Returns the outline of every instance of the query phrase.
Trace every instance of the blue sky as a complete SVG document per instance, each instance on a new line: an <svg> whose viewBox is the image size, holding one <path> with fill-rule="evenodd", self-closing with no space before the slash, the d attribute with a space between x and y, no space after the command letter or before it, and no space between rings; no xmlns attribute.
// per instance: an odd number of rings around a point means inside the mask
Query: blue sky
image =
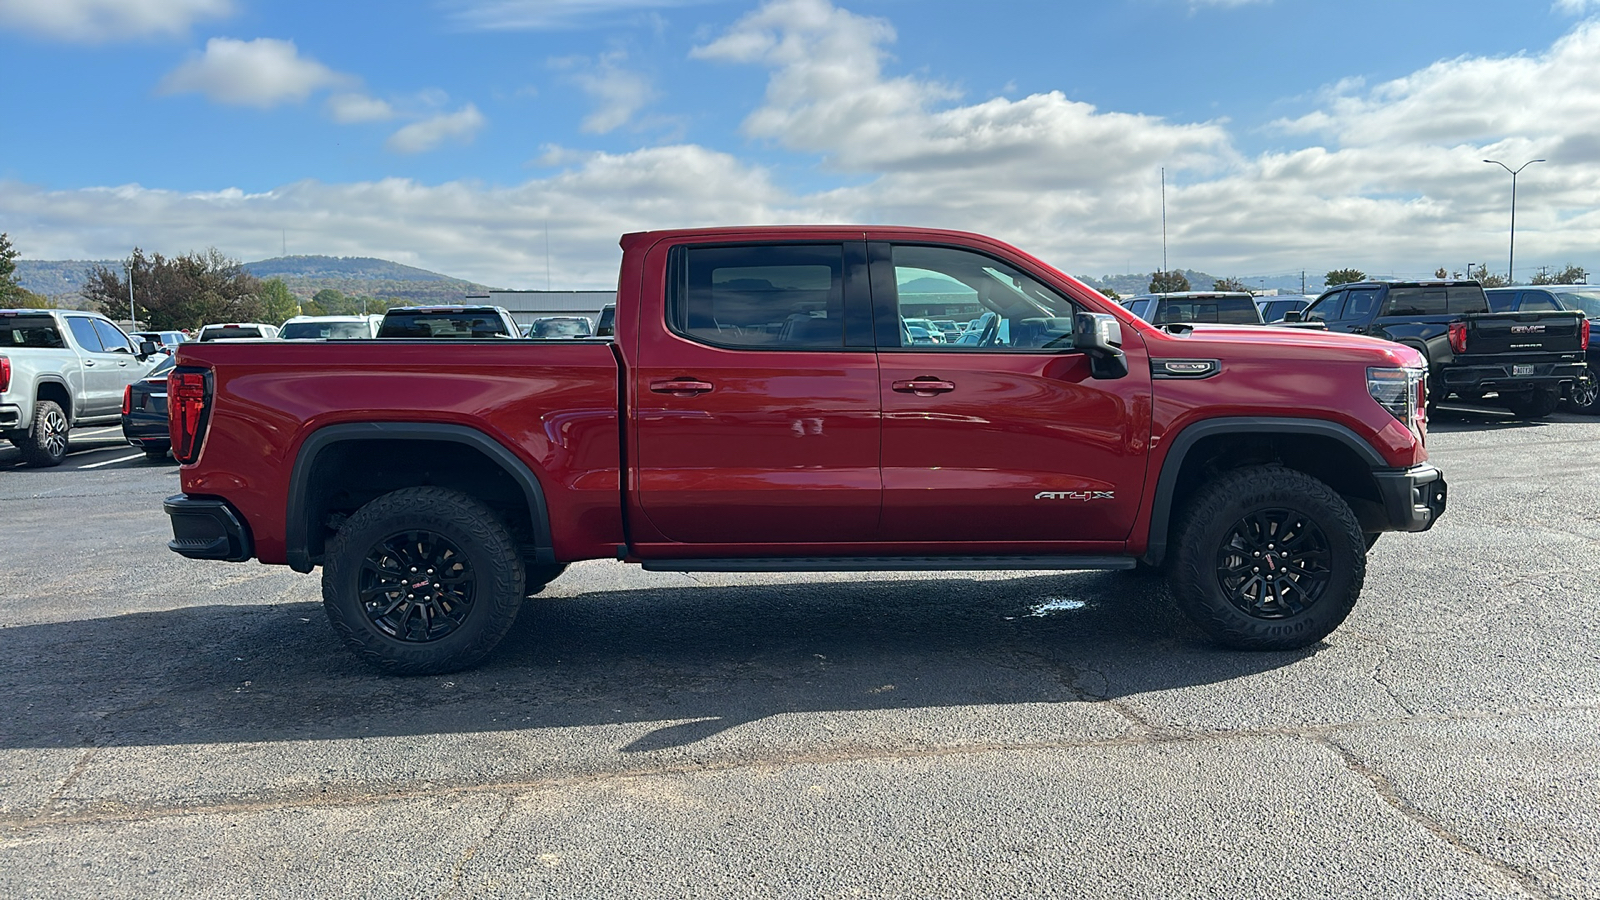
<svg viewBox="0 0 1600 900"><path fill-rule="evenodd" d="M1600 1L1102 0L1092 3L914 0L395 0L386 3L225 0L0 0L0 76L11 88L0 133L0 225L27 258L121 258L135 245L172 254L212 246L243 260L290 252L381 256L505 287L609 287L622 231L704 224L861 221L963 228L995 234L1080 275L1149 270L1161 265L1160 170L1166 167L1169 264L1244 277L1353 266L1377 273L1422 274L1482 261L1504 271L1510 176L1480 160L1548 158L1518 180L1518 274L1570 262L1600 270L1600 78Z"/></svg>

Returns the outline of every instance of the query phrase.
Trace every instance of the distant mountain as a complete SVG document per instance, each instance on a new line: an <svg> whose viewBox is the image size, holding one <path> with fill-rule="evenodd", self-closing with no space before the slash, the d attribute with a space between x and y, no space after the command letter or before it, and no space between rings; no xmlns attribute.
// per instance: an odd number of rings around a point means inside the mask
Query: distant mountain
<svg viewBox="0 0 1600 900"><path fill-rule="evenodd" d="M415 303L445 303L458 301L469 294L481 294L490 290L488 286L377 258L296 255L245 263L244 268L260 279L281 278L293 294L307 300L323 289L333 289L348 295L400 299ZM17 259L16 280L22 287L50 298L62 306L80 307L84 302L78 293L89 270L100 265L120 271L121 260L66 260L60 261Z"/></svg>

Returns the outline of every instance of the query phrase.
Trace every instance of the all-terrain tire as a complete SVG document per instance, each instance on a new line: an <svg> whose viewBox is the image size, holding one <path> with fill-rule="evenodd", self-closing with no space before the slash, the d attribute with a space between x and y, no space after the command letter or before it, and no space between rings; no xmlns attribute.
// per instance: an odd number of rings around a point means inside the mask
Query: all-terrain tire
<svg viewBox="0 0 1600 900"><path fill-rule="evenodd" d="M13 440L27 466L38 468L54 467L60 465L66 455L70 434L70 422L63 410L55 401L39 400L35 403L32 426L25 436Z"/></svg>
<svg viewBox="0 0 1600 900"><path fill-rule="evenodd" d="M1361 592L1365 576L1367 539L1347 503L1324 482L1298 471L1272 465L1244 467L1223 473L1193 493L1180 516L1175 536L1171 589L1182 611L1214 640L1229 648L1256 650L1283 650L1307 646L1323 639L1346 619Z"/></svg>
<svg viewBox="0 0 1600 900"><path fill-rule="evenodd" d="M1505 398L1506 407L1519 418L1530 419L1544 418L1554 412L1559 403L1559 392L1553 389L1536 389L1532 391L1510 395Z"/></svg>
<svg viewBox="0 0 1600 900"><path fill-rule="evenodd" d="M524 564L514 537L492 509L470 495L436 486L400 489L372 500L347 519L327 547L323 572L324 607L331 623L344 642L366 662L387 673L405 675L439 674L473 666L485 658L512 627L524 596Z"/></svg>

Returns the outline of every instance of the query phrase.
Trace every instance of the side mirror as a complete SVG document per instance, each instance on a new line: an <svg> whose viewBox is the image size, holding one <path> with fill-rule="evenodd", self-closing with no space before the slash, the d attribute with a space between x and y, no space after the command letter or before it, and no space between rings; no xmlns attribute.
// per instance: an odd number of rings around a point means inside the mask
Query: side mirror
<svg viewBox="0 0 1600 900"><path fill-rule="evenodd" d="M138 357L140 362L162 351L155 342L149 341L143 341L139 344Z"/></svg>
<svg viewBox="0 0 1600 900"><path fill-rule="evenodd" d="M1091 362L1091 375L1097 379L1114 379L1125 377L1129 371L1125 354L1122 350L1122 335L1120 322L1113 315L1102 313L1079 312L1074 316L1073 347L1087 354Z"/></svg>
<svg viewBox="0 0 1600 900"><path fill-rule="evenodd" d="M1299 322L1303 320L1303 311L1295 310L1286 312L1282 320L1285 322Z"/></svg>

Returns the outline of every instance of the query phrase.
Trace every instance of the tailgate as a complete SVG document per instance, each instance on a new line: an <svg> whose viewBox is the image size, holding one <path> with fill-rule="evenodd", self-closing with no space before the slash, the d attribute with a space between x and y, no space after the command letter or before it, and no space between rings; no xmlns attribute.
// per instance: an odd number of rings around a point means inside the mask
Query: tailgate
<svg viewBox="0 0 1600 900"><path fill-rule="evenodd" d="M1522 357L1544 353L1576 354L1582 350L1581 330L1584 317L1580 311L1546 311L1545 312L1473 314L1464 316L1468 329L1466 351L1471 356L1501 355Z"/></svg>

